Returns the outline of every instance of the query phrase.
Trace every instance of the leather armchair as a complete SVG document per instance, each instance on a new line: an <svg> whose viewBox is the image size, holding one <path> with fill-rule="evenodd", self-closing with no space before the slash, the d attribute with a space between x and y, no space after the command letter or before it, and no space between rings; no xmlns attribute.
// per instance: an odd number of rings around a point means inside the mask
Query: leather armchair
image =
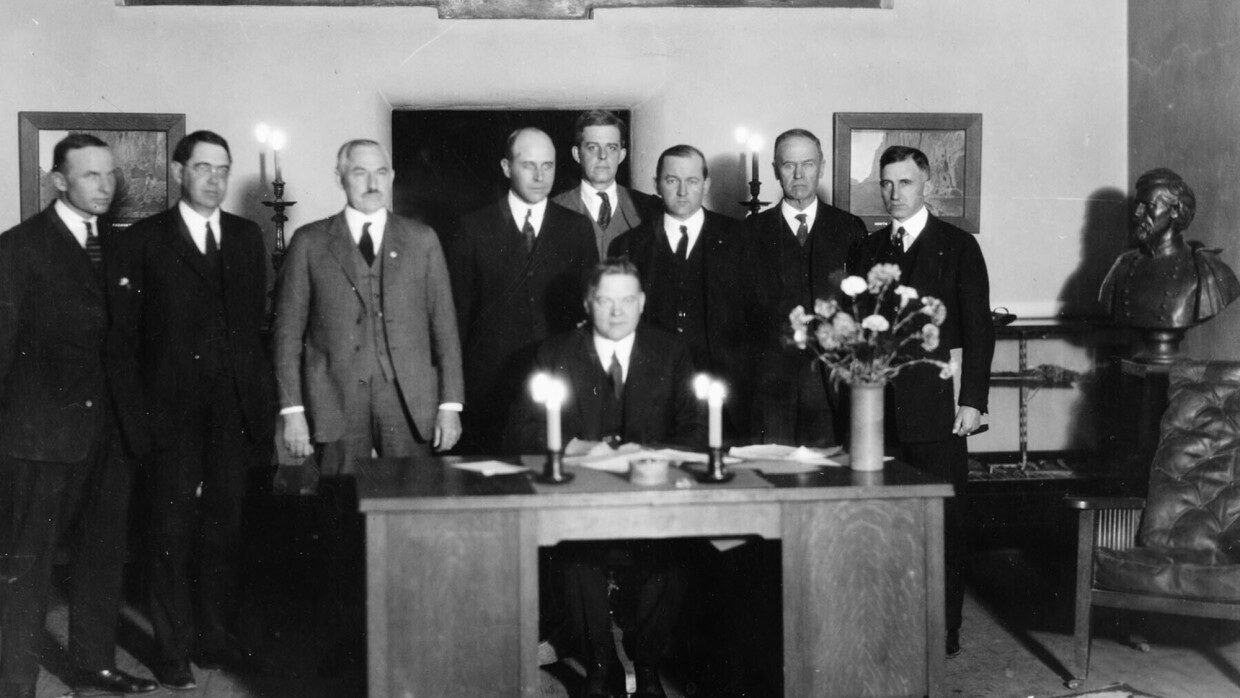
<svg viewBox="0 0 1240 698"><path fill-rule="evenodd" d="M1089 673L1092 608L1098 606L1240 620L1240 362L1184 362L1173 367L1170 378L1170 401L1161 423L1159 444L1152 463L1149 489L1145 500L1130 498L1067 498L1068 505L1079 510L1075 635L1076 678L1068 684L1075 688Z"/></svg>

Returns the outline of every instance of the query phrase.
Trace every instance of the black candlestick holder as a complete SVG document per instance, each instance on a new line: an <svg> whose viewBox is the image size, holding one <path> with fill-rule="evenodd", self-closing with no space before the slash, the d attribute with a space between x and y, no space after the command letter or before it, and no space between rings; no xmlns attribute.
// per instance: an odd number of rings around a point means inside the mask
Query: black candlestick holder
<svg viewBox="0 0 1240 698"><path fill-rule="evenodd" d="M738 203L749 210L749 215L754 215L761 211L763 207L767 206L770 202L758 200L761 187L761 182L756 178L748 183L751 197L748 201L739 201Z"/></svg>
<svg viewBox="0 0 1240 698"><path fill-rule="evenodd" d="M286 249L284 230L284 224L289 220L284 211L293 206L298 202L284 200L283 196L286 183L278 176L272 183L275 199L271 201L261 201L263 205L272 208L274 212L272 219L275 225L276 236L274 248L272 254L272 266L278 275Z"/></svg>
<svg viewBox="0 0 1240 698"><path fill-rule="evenodd" d="M698 482L706 484L719 484L727 482L733 479L735 473L728 471L724 463L722 449L721 447L711 447L709 450L708 465L707 470L696 474L695 478Z"/></svg>
<svg viewBox="0 0 1240 698"><path fill-rule="evenodd" d="M573 474L564 472L563 465L563 449L559 450L548 450L543 472L539 475L535 476L535 480L543 484L566 484L575 478Z"/></svg>

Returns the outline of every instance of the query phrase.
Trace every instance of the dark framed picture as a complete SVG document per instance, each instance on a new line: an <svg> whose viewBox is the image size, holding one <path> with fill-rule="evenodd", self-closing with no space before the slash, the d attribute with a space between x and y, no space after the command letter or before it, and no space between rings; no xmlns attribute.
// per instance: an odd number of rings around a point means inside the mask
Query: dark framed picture
<svg viewBox="0 0 1240 698"><path fill-rule="evenodd" d="M116 189L110 213L116 225L125 226L166 209L176 202L179 193L171 183L170 163L172 150L185 133L185 115L63 112L19 112L19 158L22 219L26 219L48 206L58 195L51 179L52 157L55 144L70 133L89 133L110 144L116 167Z"/></svg>
<svg viewBox="0 0 1240 698"><path fill-rule="evenodd" d="M925 153L930 164L932 189L926 198L926 205L932 214L969 232L976 233L980 231L980 171L982 140L982 114L836 113L834 125L834 205L861 217L871 229L886 225L889 219L882 201L879 172L879 157L889 147L895 145L913 146Z"/></svg>

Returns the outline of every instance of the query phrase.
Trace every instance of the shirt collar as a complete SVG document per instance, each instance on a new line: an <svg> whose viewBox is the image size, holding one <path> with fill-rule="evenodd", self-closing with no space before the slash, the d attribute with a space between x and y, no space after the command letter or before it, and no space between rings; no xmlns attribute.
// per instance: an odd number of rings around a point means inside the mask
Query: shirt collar
<svg viewBox="0 0 1240 698"><path fill-rule="evenodd" d="M216 208L211 212L210 216L204 217L188 205L185 201L181 199L178 203L179 212L190 233L191 237L201 253L206 251L206 224L210 223L217 245L222 245L222 232L220 224L220 208Z"/></svg>
<svg viewBox="0 0 1240 698"><path fill-rule="evenodd" d="M375 250L379 249L385 231L388 214L387 209L381 209L372 214L365 214L350 206L346 206L344 211L347 224L352 238L355 244L359 242L365 223L371 223L370 232Z"/></svg>
<svg viewBox="0 0 1240 698"><path fill-rule="evenodd" d="M607 188L599 190L591 183L583 179L580 188L581 199L596 220L598 215L598 210L601 204L600 193L606 193L613 212L617 209L618 195L618 187L614 179Z"/></svg>
<svg viewBox="0 0 1240 698"><path fill-rule="evenodd" d="M613 354L617 357L621 366L623 377L627 380L631 356L637 332L635 331L618 340L612 340L601 335L596 332L592 332L593 342L601 364L605 372L609 370Z"/></svg>
<svg viewBox="0 0 1240 698"><path fill-rule="evenodd" d="M928 222L928 212L924 204L918 212L902 223L894 219L892 221L892 230L894 231L901 227L903 227L907 235L905 249L909 249L924 229Z"/></svg>
<svg viewBox="0 0 1240 698"><path fill-rule="evenodd" d="M813 228L818 208L818 202L815 198L810 205L803 210L796 209L786 198L781 203L781 213L794 233L799 227L800 223L795 216L806 214L806 222L809 229Z"/></svg>
<svg viewBox="0 0 1240 698"><path fill-rule="evenodd" d="M684 222L666 213L663 217L663 225L666 236L672 249L675 250L680 238L680 226L686 226L688 235L688 248L687 253L691 253L699 236L705 220L705 209L701 207Z"/></svg>
<svg viewBox="0 0 1240 698"><path fill-rule="evenodd" d="M536 237L540 233L548 202L546 198L535 204L529 204L516 195L513 191L509 190L507 197L508 203L515 223L518 230L523 228L527 213L530 212L530 220L535 232Z"/></svg>
<svg viewBox="0 0 1240 698"><path fill-rule="evenodd" d="M86 224L90 223L92 228L96 235L98 234L98 217L93 215L88 218L84 218L77 212L72 209L59 198L54 202L54 209L79 244L85 247L87 237Z"/></svg>

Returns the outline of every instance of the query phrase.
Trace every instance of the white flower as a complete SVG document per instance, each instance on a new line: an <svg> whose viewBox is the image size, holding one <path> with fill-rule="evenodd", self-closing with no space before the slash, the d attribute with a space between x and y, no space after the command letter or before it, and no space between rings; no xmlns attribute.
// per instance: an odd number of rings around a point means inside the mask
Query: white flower
<svg viewBox="0 0 1240 698"><path fill-rule="evenodd" d="M940 372L939 377L944 380L950 379L956 374L956 367L955 362L941 364L942 368Z"/></svg>
<svg viewBox="0 0 1240 698"><path fill-rule="evenodd" d="M825 319L831 318L839 309L835 301L819 299L814 302L814 313Z"/></svg>
<svg viewBox="0 0 1240 698"><path fill-rule="evenodd" d="M794 328L793 336L793 340L797 347L801 349L805 349L807 345L807 331L804 327Z"/></svg>
<svg viewBox="0 0 1240 698"><path fill-rule="evenodd" d="M119 287L128 287L130 284L130 280L126 277L121 277L119 280Z"/></svg>
<svg viewBox="0 0 1240 698"><path fill-rule="evenodd" d="M926 323L922 328L921 332L922 344L922 348L927 352L932 352L939 346L940 338L940 330L938 326L932 323Z"/></svg>
<svg viewBox="0 0 1240 698"><path fill-rule="evenodd" d="M840 288L843 293L850 297L855 297L866 290L868 286L865 280L857 276L849 276L842 281Z"/></svg>
<svg viewBox="0 0 1240 698"><path fill-rule="evenodd" d="M881 315L875 314L866 317L861 322L862 328L868 330L878 333L887 331L890 327L889 321Z"/></svg>
<svg viewBox="0 0 1240 698"><path fill-rule="evenodd" d="M898 265L892 264L878 264L871 268L867 276L868 287L871 293L878 294L891 283L899 281L901 275L901 271Z"/></svg>
<svg viewBox="0 0 1240 698"><path fill-rule="evenodd" d="M901 297L900 308L903 309L911 300L915 300L919 298L917 290L911 287L901 285L896 287L895 293Z"/></svg>

